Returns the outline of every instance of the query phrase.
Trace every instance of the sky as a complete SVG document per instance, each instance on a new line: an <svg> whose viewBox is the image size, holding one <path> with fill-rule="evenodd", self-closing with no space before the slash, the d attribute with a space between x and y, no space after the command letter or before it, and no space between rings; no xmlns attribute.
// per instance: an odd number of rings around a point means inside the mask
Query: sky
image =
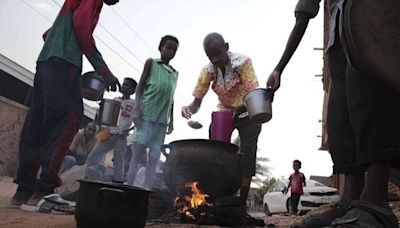
<svg viewBox="0 0 400 228"><path fill-rule="evenodd" d="M210 32L217 32L223 35L231 51L245 54L251 58L261 87L265 87L268 76L279 61L295 21L294 10L297 0L122 0L115 6L104 6L95 33L96 44L112 72L122 81L124 77L132 77L138 81L146 58L159 58L158 45L161 37L168 34L176 36L181 43L174 59L169 63L180 72L175 97L175 131L166 137L165 143L183 139L207 138L212 111L216 111L217 99L211 88L204 99L201 109L192 118L201 122L205 127L196 131L188 127L185 119L180 116L181 107L190 103L194 99L191 95L201 68L209 62L202 47L203 38ZM318 16L311 21L300 45L282 75L281 88L276 92L272 106L273 110L273 119L264 124L259 139L257 156L269 158L267 165L270 169L272 177L287 178L292 171L292 161L297 158L303 162L301 171L308 177L312 175L327 176L332 175L332 163L328 152L318 150L321 144L321 128L323 93L321 77L323 64L322 51L313 49L323 47L323 14L321 11ZM0 53L35 73L36 60L43 44L41 34L50 27L64 0L0 0ZM83 72L94 70L86 60L83 67ZM115 93L105 93L106 99L119 95ZM88 105L97 106L93 101Z"/></svg>

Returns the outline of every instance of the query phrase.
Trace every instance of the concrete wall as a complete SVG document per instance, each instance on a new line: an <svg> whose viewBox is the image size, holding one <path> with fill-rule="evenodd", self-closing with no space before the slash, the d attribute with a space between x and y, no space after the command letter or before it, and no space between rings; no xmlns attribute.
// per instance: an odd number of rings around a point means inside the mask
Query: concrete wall
<svg viewBox="0 0 400 228"><path fill-rule="evenodd" d="M18 164L18 151L20 134L28 109L27 107L8 99L4 97L0 96L0 160L4 165L4 175L9 176L15 177L16 175Z"/></svg>

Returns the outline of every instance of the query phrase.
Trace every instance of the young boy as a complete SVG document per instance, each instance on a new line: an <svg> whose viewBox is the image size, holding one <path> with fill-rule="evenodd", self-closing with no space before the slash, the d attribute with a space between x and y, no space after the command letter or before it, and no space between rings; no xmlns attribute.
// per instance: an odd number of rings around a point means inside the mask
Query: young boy
<svg viewBox="0 0 400 228"><path fill-rule="evenodd" d="M121 103L121 111L117 127L107 127L102 131L107 131L111 134L106 138L98 142L88 156L86 163L86 169L85 178L89 180L101 180L102 174L96 169L97 165L109 150L114 149L114 156L113 163L114 173L113 182L124 183L124 165L125 151L127 144L127 136L132 129L131 127L133 120L134 100L129 98L136 91L137 82L131 78L125 78L121 88L122 97L113 98Z"/></svg>
<svg viewBox="0 0 400 228"><path fill-rule="evenodd" d="M299 170L301 167L301 162L298 160L294 160L293 163L293 169L295 172L290 175L289 180L288 188L290 188L291 192L291 215L297 215L298 211L298 205L300 198L300 196L304 193L303 190L303 186L306 186L305 177L303 173L299 172ZM284 193L287 194L288 190L287 188Z"/></svg>
<svg viewBox="0 0 400 228"><path fill-rule="evenodd" d="M145 64L143 72L139 82L136 94L135 107L135 114L134 121L136 126L133 136L133 142L134 148L127 177L127 184L133 185L138 168L139 163L144 153L146 153L146 148L150 148L145 173L145 180L143 188L148 189L152 189L156 168L160 157L161 151L160 146L164 143L165 135L173 131L173 100L178 77L178 72L169 64L170 60L174 58L179 45L178 38L166 34L161 40L158 48L160 52L161 59L148 59Z"/></svg>

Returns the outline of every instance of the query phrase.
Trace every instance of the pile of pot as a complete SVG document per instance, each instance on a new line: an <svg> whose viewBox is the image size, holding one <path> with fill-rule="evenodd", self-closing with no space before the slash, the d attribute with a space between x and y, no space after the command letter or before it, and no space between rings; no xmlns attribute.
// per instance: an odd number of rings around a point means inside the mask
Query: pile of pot
<svg viewBox="0 0 400 228"><path fill-rule="evenodd" d="M91 101L95 101L99 102L100 107L96 116L96 122L100 125L117 126L119 116L121 109L121 103L118 101L110 99L103 99L104 91L106 87L106 84L103 79L101 75L98 74L94 71L90 71L83 74L81 78L82 78L82 94L83 98Z"/></svg>

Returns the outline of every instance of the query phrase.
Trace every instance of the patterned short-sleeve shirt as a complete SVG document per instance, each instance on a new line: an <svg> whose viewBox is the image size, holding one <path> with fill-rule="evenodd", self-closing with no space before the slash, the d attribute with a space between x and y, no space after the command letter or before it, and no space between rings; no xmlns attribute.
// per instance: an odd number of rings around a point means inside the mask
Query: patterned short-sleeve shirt
<svg viewBox="0 0 400 228"><path fill-rule="evenodd" d="M236 53L228 52L228 55L230 60L225 67L225 74L223 74L222 70L211 63L210 63L203 68L199 76L193 95L196 98L202 99L209 90L210 84L213 91L217 94L219 101L218 108L221 110L234 110L242 106L243 106L243 98L246 93L258 87L258 81L254 71L252 63L250 58L244 55Z"/></svg>

